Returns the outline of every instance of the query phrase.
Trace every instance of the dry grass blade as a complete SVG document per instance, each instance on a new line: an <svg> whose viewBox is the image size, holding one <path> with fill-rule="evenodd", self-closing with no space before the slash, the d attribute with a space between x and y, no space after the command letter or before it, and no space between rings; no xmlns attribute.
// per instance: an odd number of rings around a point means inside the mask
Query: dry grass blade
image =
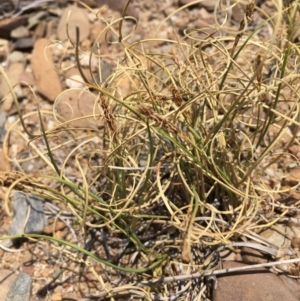
<svg viewBox="0 0 300 301"><path fill-rule="evenodd" d="M264 235L265 229L278 230L281 226L298 228L299 201L286 204L280 196L294 194L299 196L299 186L290 176L291 170L300 163L295 149L300 148L299 133L300 85L298 65L299 51L293 35L279 36L283 12L289 12L294 23L296 11L293 6L283 9L279 2L276 15L266 16L260 24L255 23L255 2L250 0L234 34L225 25L215 24L213 30L204 35L202 30L190 28L164 42L169 47L162 54L151 46L162 40L155 38L135 41L130 35L122 36L126 6L121 18L116 20L102 20L105 26L99 37L108 31L115 39L111 47L123 47L123 59L117 62L115 71L103 82L93 75L90 83L84 75L85 87L77 100L79 107L90 95L94 96L90 111L81 111L79 117L62 119L59 113L59 99L54 105L53 115L58 124L47 129L41 121L39 130L31 141L22 132L20 124L26 129L27 114L12 124L4 144L9 160L22 164L27 161L41 159L45 164L43 175L27 175L12 172L0 175L1 184L8 188L6 208L9 214L8 197L13 188L54 199L66 205L83 229L82 237L97 237L90 251L78 246L85 245L85 238L76 244L53 239L53 244L64 244L82 255L78 261L96 275L104 291L95 298L115 298L127 296L152 300L208 300L207 277L235 271L219 270L220 252L227 248L236 253L242 247L253 248L274 257L272 262L261 266L267 267L298 263L293 246L281 247L269 241ZM16 135L30 145L30 154L24 159L10 151L10 140ZM102 61L96 40L89 53L90 63L93 58ZM74 58L80 71L79 30ZM215 19L219 14L230 11L230 7L215 9ZM259 37L267 31L272 33L267 41L262 42ZM96 265L101 262L101 273L89 264L89 260ZM69 258L74 258L69 250L61 252ZM168 16L164 23L190 3ZM78 121L92 121L79 127ZM63 157L61 149L67 149L68 153ZM40 120L48 113L41 111ZM67 103L73 114L72 104ZM178 282L185 282L180 288ZM292 233L287 238L293 240Z"/></svg>

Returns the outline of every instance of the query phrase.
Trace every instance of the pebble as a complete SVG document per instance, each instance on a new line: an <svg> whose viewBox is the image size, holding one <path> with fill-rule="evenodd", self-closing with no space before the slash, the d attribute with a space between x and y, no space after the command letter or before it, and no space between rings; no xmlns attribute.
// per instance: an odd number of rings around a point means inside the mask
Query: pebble
<svg viewBox="0 0 300 301"><path fill-rule="evenodd" d="M235 5L232 9L232 17L234 21L239 22L242 20L243 20L244 14L246 9L246 5Z"/></svg>
<svg viewBox="0 0 300 301"><path fill-rule="evenodd" d="M40 93L51 102L54 102L57 97L62 91L61 82L57 73L52 66L53 62L52 55L52 51L48 48L46 52L47 58L45 57L45 53L44 51L48 44L48 39L40 39L36 41L34 49L32 55L31 61L33 73L37 84L37 89L39 93Z"/></svg>
<svg viewBox="0 0 300 301"><path fill-rule="evenodd" d="M25 25L26 25L28 18L28 16L24 15L22 16L20 16L12 18L5 18L0 20L0 38L9 39L10 37L11 31L20 26ZM2 1L4 0L0 0Z"/></svg>
<svg viewBox="0 0 300 301"><path fill-rule="evenodd" d="M43 204L44 200L38 197L31 194L26 194L22 192L15 192L12 203L14 210L14 215L12 223L8 230L8 235L16 235L26 233L42 233L44 229L48 222L44 212ZM27 222L27 219L28 210L30 210L30 214Z"/></svg>
<svg viewBox="0 0 300 301"><path fill-rule="evenodd" d="M8 58L9 59L9 63L13 63L20 62L25 63L26 58L25 57L23 53L19 51L15 51L11 52Z"/></svg>
<svg viewBox="0 0 300 301"><path fill-rule="evenodd" d="M6 298L5 301L30 301L31 292L32 286L32 282L31 278L28 274L24 273L20 273L10 288Z"/></svg>
<svg viewBox="0 0 300 301"><path fill-rule="evenodd" d="M54 301L61 301L62 299L62 294L60 293L54 293L52 296L51 300Z"/></svg>
<svg viewBox="0 0 300 301"><path fill-rule="evenodd" d="M21 85L25 85L25 83L30 86L33 87L36 85L36 82L32 72L25 71L21 74L20 79Z"/></svg>
<svg viewBox="0 0 300 301"><path fill-rule="evenodd" d="M14 45L14 49L17 50L28 50L33 48L34 44L34 39L30 38L19 38L21 39L17 39Z"/></svg>
<svg viewBox="0 0 300 301"><path fill-rule="evenodd" d="M89 54L85 54L80 57L80 63L82 67L89 67L93 69L97 67L98 65L98 60L97 58L93 56L92 55L91 59Z"/></svg>
<svg viewBox="0 0 300 301"><path fill-rule="evenodd" d="M15 63L10 64L7 71L7 75L11 86L14 87L14 92L16 93L17 97L22 97L22 90L19 85L16 85L19 83L20 77L24 70L24 64L19 62L15 62ZM3 79L0 83L0 98L6 97L5 98L3 102L2 102L0 106L2 112L3 111L8 112L12 107L14 101L13 98L12 94L10 93L10 89L8 83L4 80Z"/></svg>
<svg viewBox="0 0 300 301"><path fill-rule="evenodd" d="M54 292L57 293L62 293L63 291L63 286L61 285L59 285L55 287Z"/></svg>
<svg viewBox="0 0 300 301"><path fill-rule="evenodd" d="M66 86L69 88L82 88L84 87L83 80L81 76L82 75L76 74L74 75L73 75L69 78L67 78L65 82L66 82Z"/></svg>
<svg viewBox="0 0 300 301"><path fill-rule="evenodd" d="M48 225L44 228L43 232L46 234L50 235L54 232L62 230L66 228L66 224L63 222L59 220L55 222L50 225Z"/></svg>
<svg viewBox="0 0 300 301"><path fill-rule="evenodd" d="M286 185L293 186L298 185L300 181L300 167L296 167L296 168L290 170L290 171L286 177L284 178L284 182Z"/></svg>
<svg viewBox="0 0 300 301"><path fill-rule="evenodd" d="M293 237L293 233L290 227L278 223L274 229L269 228L265 230L260 233L260 236L265 239L270 243L279 247L280 248L284 249L288 249L291 245L291 239L289 239L289 237Z"/></svg>
<svg viewBox="0 0 300 301"><path fill-rule="evenodd" d="M61 41L65 41L70 38L71 42L75 44L76 42L76 27L78 26L80 30L80 34L79 41L81 42L86 39L87 39L90 33L90 23L87 14L86 10L79 8L75 6L71 6L64 9L64 10L61 16L60 21L58 25L57 32L58 39ZM68 30L68 35L67 33Z"/></svg>
<svg viewBox="0 0 300 301"><path fill-rule="evenodd" d="M68 121L77 118L85 116L92 116L94 111L96 115L103 112L99 112L98 106L95 107L96 96L89 92L81 89L69 89L60 94L59 98L57 100L55 108L56 114L60 121ZM92 117L88 117L90 118L86 118L74 121L70 124L72 127L97 128L97 125L102 123L101 119Z"/></svg>
<svg viewBox="0 0 300 301"><path fill-rule="evenodd" d="M27 27L23 26L19 26L21 27L18 27L11 32L11 37L16 39L28 37L30 34L30 33Z"/></svg>
<svg viewBox="0 0 300 301"><path fill-rule="evenodd" d="M65 239L66 241L66 237L69 233L69 228L65 227L67 228L65 228L62 230L56 231L53 236L58 239L62 239L60 240Z"/></svg>

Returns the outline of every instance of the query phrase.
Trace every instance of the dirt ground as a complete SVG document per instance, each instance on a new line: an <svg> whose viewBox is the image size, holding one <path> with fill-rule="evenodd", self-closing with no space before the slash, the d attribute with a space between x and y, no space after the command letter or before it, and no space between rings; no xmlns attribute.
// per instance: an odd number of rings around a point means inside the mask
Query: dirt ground
<svg viewBox="0 0 300 301"><path fill-rule="evenodd" d="M84 110L92 111L95 98L94 94L86 92L84 106L79 108L71 101L78 97L78 89L82 88L82 77L75 65L75 52L73 46L59 42L68 39L65 29L69 22L69 38L76 44L75 24L80 28L80 46L83 51L89 49L97 39L101 46L101 58L99 75L99 61L92 59L90 69L88 56L81 59L83 73L90 80L94 77L100 82L104 81L116 68L123 55L122 48L113 35L99 35L106 26L83 7L67 1L21 1L22 8L13 12L8 0L7 5L0 14L0 61L14 87L27 129L32 133L39 133L40 129L36 106L37 101L43 113L43 120L47 130L53 127L57 120L67 120L76 117L80 117ZM122 284L122 272L116 272L100 263L92 261L93 269L85 269L76 253L63 253L63 247L55 246L49 242L38 242L26 240L17 247L7 250L0 248L0 270L21 271L28 273L33 279L32 300L81 300L90 296L97 296L105 287L99 288L99 283L108 283L115 287ZM160 0L145 1L133 0L127 13L137 19L137 25L131 20L124 22L122 32L123 36L129 35L128 43L153 38L154 33L157 40L144 44L144 50L168 53L173 45L165 41L183 38L186 29L205 28L206 33L211 34L218 23L235 29L239 28L245 6L235 6L226 19L224 11L219 9L214 16L215 0L207 1L188 7L173 14L179 7L192 1ZM37 174L41 173L56 174L41 158L37 158L32 150L28 149L29 138L21 134L22 128L18 119L17 108L12 97L8 95L9 89L3 75L0 79L0 98L5 97L0 108L1 146L8 151L9 159L0 150L0 171L5 172L9 170L21 171L27 174ZM92 234L88 232L88 240L79 230L79 225L75 223L66 206L55 201L46 209L49 219L49 226L43 230L45 234L70 241L84 247L87 241L91 241ZM99 14L104 18L110 17L117 19L121 14L124 1L120 0L111 4L110 1L83 1L96 9L100 8ZM249 26L254 28L264 18L263 11L271 15L275 10L272 1L258 1L262 11L255 11L253 21ZM80 174L74 161L68 160L63 168L66 174L79 184ZM3 205L0 222L0 235L5 235L12 219L7 213ZM96 239L93 246L99 255L105 255L106 251L102 243L104 233L95 233ZM67 144L55 154L62 165L67 155L76 144ZM92 120L78 120L76 126L94 129L102 125ZM110 240L110 251L112 256L116 256L120 247L124 242ZM267 41L272 34L271 29L266 28L258 33L260 41ZM132 82L124 80L118 85L124 94L129 93ZM286 185L293 185L299 171L295 170L286 181ZM61 213L62 220L51 219L51 209ZM89 143L90 148L101 142L101 136ZM92 177L94 172L88 171L87 161L83 165L87 174ZM292 150L293 155L298 155L300 148L295 146ZM69 88L75 89L72 93L61 93ZM59 143L63 143L68 137L61 136ZM3 188L1 194L4 199L7 189ZM43 140L37 140L34 144L41 146ZM70 20L67 12L73 6ZM43 185L49 185L51 181L44 180ZM124 256L123 264L131 258ZM36 2L35 7L30 7L30 2ZM138 275L133 280L139 281ZM105 5L110 3L110 9Z"/></svg>

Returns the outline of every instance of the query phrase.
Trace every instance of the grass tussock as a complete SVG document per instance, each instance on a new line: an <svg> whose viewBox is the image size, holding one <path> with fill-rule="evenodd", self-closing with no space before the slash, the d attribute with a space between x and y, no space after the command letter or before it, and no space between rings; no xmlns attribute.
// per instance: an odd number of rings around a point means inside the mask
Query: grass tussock
<svg viewBox="0 0 300 301"><path fill-rule="evenodd" d="M9 214L8 197L12 189L27 191L64 204L74 215L81 234L77 242L52 240L78 251L84 263L88 262L85 256L102 263L102 270L122 280L123 286L117 286L94 271L103 287L102 297L112 298L123 292L153 301L153 296L182 298L209 297L204 274L218 269L221 251L227 248L237 253L242 245L255 248L273 256L274 261L280 259L280 249L261 237L260 231L284 221L286 217L292 218L298 207L297 200L290 206L281 206L280 200L286 196L298 191L298 184L292 186L285 180L291 166L299 166L298 158L290 153L291 147L299 146L299 19L299 1L295 1L286 6L276 0L277 15L268 16L250 1L245 8L244 15L236 29L216 24L212 33L206 34L206 29L185 29L183 37L174 33L174 39L164 42L171 45L165 54L150 47L157 42L156 38L131 42L129 37L122 36L122 23L127 18L116 20L102 20L107 26L99 35L113 34L124 52L113 73L104 81L99 80L92 74L93 81L87 80L79 66L83 51L75 44L77 65L85 82L85 90L95 95L95 101L88 114L64 120L57 108L59 96L51 114L58 120L55 126L47 129L43 121L47 113L39 109L40 131L31 134L25 122L32 114L23 115L19 107L20 120L13 124L4 142L4 150L9 155L9 142L12 136L19 135L28 143L31 155L21 162L38 159L44 161L46 173L28 175L13 171L1 176L2 183L8 188L6 203ZM106 233L106 240L95 249L87 250L83 243L91 233ZM90 57L102 60L97 40L89 53ZM264 19L253 26L254 11L260 12ZM76 121L89 119L92 126L77 127ZM272 34L263 43L261 37L267 29ZM186 286L180 288L173 280L185 281ZM199 277L191 279L190 275L197 272ZM26 135L18 129L21 122ZM116 274L112 271L127 272L131 274ZM153 286L155 278L161 280ZM85 268L94 270L90 264ZM17 159L9 157L12 163Z"/></svg>

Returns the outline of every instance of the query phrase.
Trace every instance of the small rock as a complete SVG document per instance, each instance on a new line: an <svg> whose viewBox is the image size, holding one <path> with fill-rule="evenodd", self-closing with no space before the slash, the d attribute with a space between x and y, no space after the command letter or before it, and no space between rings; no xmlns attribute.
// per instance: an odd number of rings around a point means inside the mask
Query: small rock
<svg viewBox="0 0 300 301"><path fill-rule="evenodd" d="M16 235L26 233L42 233L44 229L47 224L47 218L45 217L43 205L44 200L38 197L31 194L27 194L20 192L15 192L12 204L15 212L12 223L8 230L8 235ZM27 219L28 210L30 210L29 218Z"/></svg>
<svg viewBox="0 0 300 301"><path fill-rule="evenodd" d="M277 223L276 228L278 230L268 228L260 233L258 234L262 237L272 244L273 244L280 248L281 249L288 249L291 245L291 238L293 237L293 233L289 226L278 224Z"/></svg>
<svg viewBox="0 0 300 301"><path fill-rule="evenodd" d="M98 67L98 60L97 58L93 56L92 55L91 59L89 54L85 54L80 57L80 63L82 67L88 67L92 69L93 70Z"/></svg>
<svg viewBox="0 0 300 301"><path fill-rule="evenodd" d="M21 97L22 95L22 90L19 85L16 85L19 83L20 77L24 70L24 64L19 62L15 62L17 63L10 64L7 71L7 75L9 80L12 87L14 87L14 92L16 93L17 97ZM3 78L0 84L0 98L1 98L5 97L4 102L0 104L1 111L5 111L7 112L11 109L13 102L13 97L11 93L9 93L10 89L8 84Z"/></svg>
<svg viewBox="0 0 300 301"><path fill-rule="evenodd" d="M299 250L300 246L300 238L298 237L293 237L292 241L291 242L292 247L294 248L298 248Z"/></svg>
<svg viewBox="0 0 300 301"><path fill-rule="evenodd" d="M34 87L36 84L36 83L33 73L28 71L25 71L21 74L20 79L20 83L23 87L24 85L27 86L23 83L27 83L25 84L32 86L30 87Z"/></svg>
<svg viewBox="0 0 300 301"><path fill-rule="evenodd" d="M89 37L90 29L90 23L87 14L86 10L79 8L75 6L68 6L63 12L60 21L58 25L57 34L59 40L64 41L70 39L75 45L76 41L76 28L78 25L80 35L79 40L81 42Z"/></svg>
<svg viewBox="0 0 300 301"><path fill-rule="evenodd" d="M21 16L12 18L5 18L0 20L0 38L9 39L11 31L20 26L25 25L27 24L28 16L24 15L25 16Z"/></svg>
<svg viewBox="0 0 300 301"><path fill-rule="evenodd" d="M284 178L284 183L287 185L293 186L299 184L300 180L300 167L295 167L297 168L292 169L287 176L287 177Z"/></svg>
<svg viewBox="0 0 300 301"><path fill-rule="evenodd" d="M298 160L300 157L300 146L298 145L294 145L290 147L289 150L293 155L297 157Z"/></svg>
<svg viewBox="0 0 300 301"><path fill-rule="evenodd" d="M199 19L204 20L206 20L208 24L213 25L215 24L215 22L214 18L211 13L210 13L204 8L200 8L198 14L200 18L198 18L199 21ZM196 22L197 20L197 19L195 20Z"/></svg>
<svg viewBox="0 0 300 301"><path fill-rule="evenodd" d="M11 31L11 38L15 38L16 39L28 37L30 33L29 32L28 28L24 26L21 26Z"/></svg>
<svg viewBox="0 0 300 301"><path fill-rule="evenodd" d="M55 104L56 114L60 122L68 121L82 117L85 117L81 119L71 122L70 124L72 127L97 128L97 126L103 124L102 119L99 120L99 113L102 117L102 111L99 111L98 106L95 106L95 102L97 101L97 97L90 92L80 89L71 89L65 91L61 93ZM94 113L96 118L92 117L86 117L84 116L93 116Z"/></svg>
<svg viewBox="0 0 300 301"><path fill-rule="evenodd" d="M55 293L61 293L65 290L64 289L62 285L59 285L55 287L54 292Z"/></svg>
<svg viewBox="0 0 300 301"><path fill-rule="evenodd" d="M17 97L20 98L24 95L23 94L22 90L18 84L20 80L20 77L24 70L24 63L22 62L16 62L11 64L10 63L7 74L9 75L10 82L12 85Z"/></svg>
<svg viewBox="0 0 300 301"><path fill-rule="evenodd" d="M232 17L234 21L239 22L242 20L243 20L244 15L246 10L246 5L240 5L239 4L235 5L232 9Z"/></svg>
<svg viewBox="0 0 300 301"><path fill-rule="evenodd" d="M18 51L13 51L9 56L9 63L12 63L21 62L25 64L25 59L26 61L24 54L22 52Z"/></svg>
<svg viewBox="0 0 300 301"><path fill-rule="evenodd" d="M288 127L284 127L284 135L282 135L281 139L278 140L278 146L285 148L283 147L285 147L291 142L293 135L290 128ZM268 134L267 132L266 138L270 141L272 141L277 138L278 133L282 130L281 128L275 125L271 124L268 129Z"/></svg>
<svg viewBox="0 0 300 301"><path fill-rule="evenodd" d="M54 293L51 298L51 301L61 301L62 299L62 294L60 293Z"/></svg>
<svg viewBox="0 0 300 301"><path fill-rule="evenodd" d="M52 58L52 53L48 47L47 52L46 50L47 59L46 59L44 51L48 43L48 39L40 39L36 41L31 60L33 73L37 84L37 90L50 101L54 102L58 95L62 92L62 88L60 80L58 75L51 65L53 63Z"/></svg>
<svg viewBox="0 0 300 301"><path fill-rule="evenodd" d="M56 231L53 236L58 239L63 240L61 239L66 239L66 238L69 233L69 228L66 227L62 230Z"/></svg>
<svg viewBox="0 0 300 301"><path fill-rule="evenodd" d="M78 68L70 68L64 73L64 77L69 78L71 78L76 75L76 77L81 76L78 70ZM94 81L91 75L90 69L86 68L82 68L82 71L85 77L89 83ZM84 82L82 78L81 79L82 83Z"/></svg>
<svg viewBox="0 0 300 301"><path fill-rule="evenodd" d="M17 39L14 45L14 49L17 50L25 50L32 49L34 45L34 39L30 38L19 38L21 39Z"/></svg>
<svg viewBox="0 0 300 301"><path fill-rule="evenodd" d="M30 301L32 282L31 278L28 274L24 273L20 273L17 277L10 289L5 300L6 301Z"/></svg>
<svg viewBox="0 0 300 301"><path fill-rule="evenodd" d="M73 74L70 78L66 78L66 86L69 88L83 88L84 86L83 82L84 82L81 76L82 75L76 74L74 76Z"/></svg>
<svg viewBox="0 0 300 301"><path fill-rule="evenodd" d="M65 228L66 228L66 224L63 222L59 220L55 222L50 225L46 226L43 231L45 234L52 235L54 232L62 230Z"/></svg>
<svg viewBox="0 0 300 301"><path fill-rule="evenodd" d="M84 39L86 40L82 41L81 45L82 51L89 51L91 49L92 45L92 43L90 39Z"/></svg>

